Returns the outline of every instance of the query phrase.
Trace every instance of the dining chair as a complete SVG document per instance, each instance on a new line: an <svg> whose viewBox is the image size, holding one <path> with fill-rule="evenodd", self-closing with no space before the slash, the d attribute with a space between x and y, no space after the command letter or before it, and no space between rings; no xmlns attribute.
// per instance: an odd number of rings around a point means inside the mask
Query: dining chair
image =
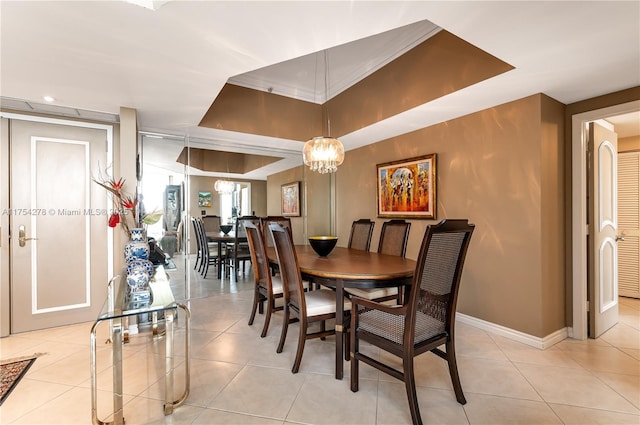
<svg viewBox="0 0 640 425"><path fill-rule="evenodd" d="M202 221L203 221L203 225L205 232L219 232L220 230L221 219L220 216L214 215L207 215L201 217Z"/></svg>
<svg viewBox="0 0 640 425"><path fill-rule="evenodd" d="M369 251L375 222L368 219L361 219L353 221L347 248Z"/></svg>
<svg viewBox="0 0 640 425"><path fill-rule="evenodd" d="M351 339L351 391L357 392L359 388L359 360L404 382L413 423L422 424L417 398L414 371L414 356L430 351L447 361L450 375L457 401L461 404L467 403L460 383L455 354L455 320L458 295L463 266L471 237L475 227L466 220L443 220L437 224L428 226L424 235L408 299L403 306L392 306L352 296ZM383 362L384 356L379 356L375 359L360 351L360 345L363 341L401 358L402 362L401 371L391 364ZM444 344L446 352L437 348Z"/></svg>
<svg viewBox="0 0 640 425"><path fill-rule="evenodd" d="M283 351L289 324L297 318L299 322L299 333L297 350L292 372L297 373L300 367L306 340L317 338L324 338L335 333L335 329L326 330L326 320L335 319L336 323L348 330L351 301L344 296L344 317L336 318L336 295L334 291L327 289L322 289L305 292L302 278L295 249L290 232L277 223L272 223L269 227L273 238L283 284L284 300L284 316L280 340L277 349L277 354ZM316 322L320 322L320 330L309 333L309 325ZM346 352L349 352L348 348L349 339L345 338Z"/></svg>
<svg viewBox="0 0 640 425"><path fill-rule="evenodd" d="M276 307L276 299L282 298L284 294L282 281L280 276L272 276L269 265L269 261L267 256L261 220L245 220L244 225L248 241L253 266L255 286L254 287L254 296L252 309L248 324L252 326L257 310L260 314L264 314L264 305L266 301L267 307L261 337L266 337L272 313L283 309L283 306Z"/></svg>
<svg viewBox="0 0 640 425"><path fill-rule="evenodd" d="M239 274L240 263L242 263L242 274L245 275L245 265L246 261L251 261L251 256L247 241L243 240L246 235L245 232L243 222L247 221L256 220L259 222L259 217L255 216L242 216L237 218L234 227L235 240L231 243L227 244L226 265L233 270L234 276L237 278Z"/></svg>
<svg viewBox="0 0 640 425"><path fill-rule="evenodd" d="M194 234L196 242L197 249L196 250L196 258L194 262L194 270L199 270L200 265L202 264L204 252L202 246L202 241L200 233L199 224L196 222L197 218L195 217L191 217L192 224L194 229Z"/></svg>
<svg viewBox="0 0 640 425"><path fill-rule="evenodd" d="M196 235L196 239L200 261L199 266L197 269L204 279L208 275L209 266L214 265L217 267L221 267L225 254L224 246L221 253L219 252L217 244L208 242L203 221L201 217L192 217L193 222Z"/></svg>
<svg viewBox="0 0 640 425"><path fill-rule="evenodd" d="M404 220L396 220L387 221L383 223L377 252L383 254L405 257L406 249L411 223ZM350 295L372 300L381 301L397 300L398 304L402 302L401 298L402 296L400 288L394 287L386 288L346 288L345 291Z"/></svg>
<svg viewBox="0 0 640 425"><path fill-rule="evenodd" d="M270 232L269 227L270 223L279 223L285 228L292 232L291 221L290 217L280 216L267 216L261 218L261 222L263 231L263 239L265 242L266 247L274 247L273 239ZM272 263L270 267L272 275L276 275L279 271L278 264Z"/></svg>

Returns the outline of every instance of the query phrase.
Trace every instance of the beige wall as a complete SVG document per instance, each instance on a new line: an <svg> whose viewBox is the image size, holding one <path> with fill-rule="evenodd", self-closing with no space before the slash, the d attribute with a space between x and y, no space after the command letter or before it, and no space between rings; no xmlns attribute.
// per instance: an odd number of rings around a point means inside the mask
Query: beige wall
<svg viewBox="0 0 640 425"><path fill-rule="evenodd" d="M346 245L352 220L367 217L376 220L371 250L376 249L383 220L376 218L376 164L437 152L437 220L448 218L469 218L477 227L469 249L459 302L459 312L538 337L543 337L564 327L564 264L562 257L564 250L564 194L563 190L564 154L562 142L564 112L563 105L543 95L536 95L347 152L345 161L336 174L337 189L337 232L342 246ZM425 228L433 220L411 220L412 225L406 257L416 259Z"/></svg>

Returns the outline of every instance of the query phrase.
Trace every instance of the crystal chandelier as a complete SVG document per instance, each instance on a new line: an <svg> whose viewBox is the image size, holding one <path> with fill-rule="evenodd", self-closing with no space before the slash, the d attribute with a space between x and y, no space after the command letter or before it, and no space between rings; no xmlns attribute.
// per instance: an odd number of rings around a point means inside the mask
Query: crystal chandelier
<svg viewBox="0 0 640 425"><path fill-rule="evenodd" d="M329 136L320 136L314 137L306 142L303 149L303 161L311 170L323 174L336 172L338 166L342 164L344 159L344 148L341 142L337 139L330 136L331 132L329 114L327 105L327 123ZM328 92L329 80L328 82L329 67L327 59L327 49L324 52L325 76L325 102L328 106Z"/></svg>
<svg viewBox="0 0 640 425"><path fill-rule="evenodd" d="M235 183L231 181L225 180L217 180L214 185L214 188L218 194L223 195L227 195L232 193L235 187Z"/></svg>
<svg viewBox="0 0 640 425"><path fill-rule="evenodd" d="M308 166L311 170L323 174L336 172L338 166L344 161L344 149L342 143L335 138L322 136L317 136L306 142L303 149L303 156L304 164Z"/></svg>

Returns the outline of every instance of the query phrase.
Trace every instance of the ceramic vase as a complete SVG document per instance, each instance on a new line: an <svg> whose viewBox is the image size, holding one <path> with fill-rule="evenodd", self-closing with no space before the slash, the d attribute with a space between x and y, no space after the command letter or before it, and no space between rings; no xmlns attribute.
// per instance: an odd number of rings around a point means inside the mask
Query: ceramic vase
<svg viewBox="0 0 640 425"><path fill-rule="evenodd" d="M126 244L125 249L125 259L127 263L136 260L148 260L150 251L146 236L146 231L142 228L133 228L131 231L131 237L130 241Z"/></svg>

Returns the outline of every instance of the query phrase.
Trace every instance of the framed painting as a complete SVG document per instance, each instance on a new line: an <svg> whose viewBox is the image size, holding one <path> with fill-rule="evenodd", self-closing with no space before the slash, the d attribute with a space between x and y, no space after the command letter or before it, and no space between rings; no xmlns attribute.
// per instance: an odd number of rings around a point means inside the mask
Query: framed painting
<svg viewBox="0 0 640 425"><path fill-rule="evenodd" d="M436 199L436 153L428 155L392 162L377 165L377 193L378 217L395 218L435 219L437 210Z"/></svg>
<svg viewBox="0 0 640 425"><path fill-rule="evenodd" d="M212 196L211 192L198 192L198 206L201 207L211 207L212 205Z"/></svg>
<svg viewBox="0 0 640 425"><path fill-rule="evenodd" d="M300 216L300 181L295 181L297 182L288 183L281 186L281 216Z"/></svg>

